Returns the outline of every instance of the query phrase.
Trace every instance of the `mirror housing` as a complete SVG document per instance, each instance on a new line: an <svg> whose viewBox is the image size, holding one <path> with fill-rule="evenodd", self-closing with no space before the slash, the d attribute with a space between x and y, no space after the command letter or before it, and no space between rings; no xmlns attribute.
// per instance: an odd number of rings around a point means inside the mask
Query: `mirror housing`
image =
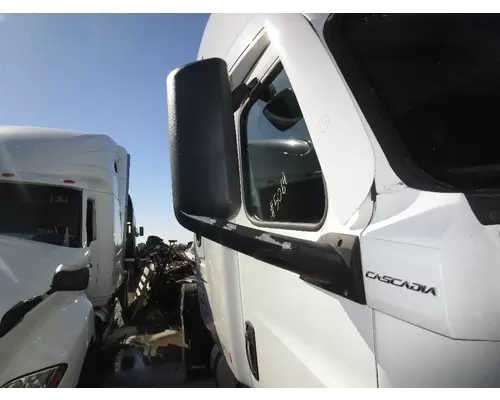
<svg viewBox="0 0 500 400"><path fill-rule="evenodd" d="M289 129L302 119L302 113L294 92L290 88L286 88L271 99L264 108L263 113L269 122L277 129L282 132L283 132Z"/></svg>
<svg viewBox="0 0 500 400"><path fill-rule="evenodd" d="M190 215L229 220L237 215L241 206L241 200L238 155L233 110L233 102L227 66L224 60L217 58L211 58L188 64L171 72L167 79L168 127L170 142L170 155L173 202L175 214L183 213Z"/></svg>
<svg viewBox="0 0 500 400"><path fill-rule="evenodd" d="M55 273L52 280L51 288L51 292L72 291L82 291L87 289L89 284L90 274L90 267L85 267L75 270L60 270Z"/></svg>
<svg viewBox="0 0 500 400"><path fill-rule="evenodd" d="M141 226L139 229L139 236L142 237L144 236L144 227Z"/></svg>

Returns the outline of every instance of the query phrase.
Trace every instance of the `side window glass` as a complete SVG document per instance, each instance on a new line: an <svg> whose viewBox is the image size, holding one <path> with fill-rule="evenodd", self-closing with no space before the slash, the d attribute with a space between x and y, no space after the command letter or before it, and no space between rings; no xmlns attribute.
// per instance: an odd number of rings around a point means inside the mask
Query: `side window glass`
<svg viewBox="0 0 500 400"><path fill-rule="evenodd" d="M94 200L88 198L87 203L86 228L87 230L87 245L88 245L97 238L96 231L96 219L95 204Z"/></svg>
<svg viewBox="0 0 500 400"><path fill-rule="evenodd" d="M316 224L322 220L325 210L325 191L321 168L293 89L284 69L279 65L271 74L263 86L255 94L243 113L241 131L245 170L245 177L247 212L259 221L310 224Z"/></svg>

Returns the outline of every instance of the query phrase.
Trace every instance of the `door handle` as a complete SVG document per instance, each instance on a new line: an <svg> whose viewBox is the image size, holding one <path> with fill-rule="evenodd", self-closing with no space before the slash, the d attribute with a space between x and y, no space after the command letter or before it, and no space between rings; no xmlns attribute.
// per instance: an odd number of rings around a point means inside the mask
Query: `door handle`
<svg viewBox="0 0 500 400"><path fill-rule="evenodd" d="M259 381L259 373L258 364L256 343L255 336L255 331L253 326L248 320L245 324L246 331L245 334L245 344L247 360L252 374L257 381Z"/></svg>

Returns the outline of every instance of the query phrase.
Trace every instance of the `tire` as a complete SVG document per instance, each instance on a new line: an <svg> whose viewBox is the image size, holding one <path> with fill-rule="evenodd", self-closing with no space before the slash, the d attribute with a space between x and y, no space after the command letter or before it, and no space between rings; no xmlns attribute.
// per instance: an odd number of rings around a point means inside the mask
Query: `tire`
<svg viewBox="0 0 500 400"><path fill-rule="evenodd" d="M191 333L190 330L190 324L188 320L191 311L193 307L193 297L197 296L197 285L192 283L186 283L181 285L180 296L180 309L181 329L185 344L189 347L182 349L182 363L184 371L185 380L190 382L194 377L191 368L191 347L192 349L190 338Z"/></svg>
<svg viewBox="0 0 500 400"><path fill-rule="evenodd" d="M196 312L200 310L197 308L198 304L198 298L197 283L185 283L181 285L180 296L180 304L181 328L185 338L192 334L191 330L192 330L193 321L196 317Z"/></svg>
<svg viewBox="0 0 500 400"><path fill-rule="evenodd" d="M180 304L181 326L184 341L189 348L183 348L182 355L182 362L184 370L185 379L189 381L207 375L210 370L210 354L212 347L211 338L202 320L198 302L198 292L196 283L186 283L181 286Z"/></svg>
<svg viewBox="0 0 500 400"><path fill-rule="evenodd" d="M197 283L184 283L181 288L181 294L182 298L188 298L193 299L195 296L197 299L198 294Z"/></svg>
<svg viewBox="0 0 500 400"><path fill-rule="evenodd" d="M88 348L82 367L80 374L79 381L76 387L83 388L91 388L96 386L98 379L98 374L96 374L96 366L98 362L99 352L99 347L94 338L93 338Z"/></svg>

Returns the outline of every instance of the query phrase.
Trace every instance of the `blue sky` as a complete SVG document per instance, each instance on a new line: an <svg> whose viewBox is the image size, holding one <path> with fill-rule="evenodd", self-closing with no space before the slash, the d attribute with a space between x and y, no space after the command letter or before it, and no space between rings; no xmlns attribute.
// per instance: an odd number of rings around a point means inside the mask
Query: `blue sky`
<svg viewBox="0 0 500 400"><path fill-rule="evenodd" d="M131 188L138 224L144 226L146 236L154 234L166 239L191 240L192 235L178 225L173 215L171 193L165 83L168 73L180 65L194 60L209 14L107 14L13 15L0 15L0 125L25 125L63 128L110 135L131 153Z"/></svg>

